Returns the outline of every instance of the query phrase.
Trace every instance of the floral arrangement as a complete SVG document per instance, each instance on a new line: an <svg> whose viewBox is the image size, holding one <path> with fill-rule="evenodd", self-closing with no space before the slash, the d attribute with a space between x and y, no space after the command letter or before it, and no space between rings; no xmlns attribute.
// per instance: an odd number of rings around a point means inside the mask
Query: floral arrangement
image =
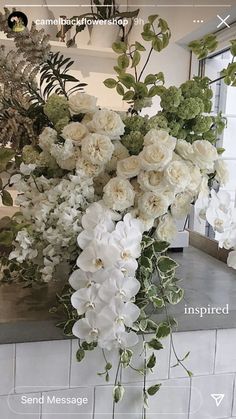
<svg viewBox="0 0 236 419"><path fill-rule="evenodd" d="M6 147L7 139L3 138L0 153L1 170L9 175L7 183L1 182L1 194L4 205L13 205L9 187L14 186L19 192L16 203L21 210L12 217L4 217L0 222L0 240L3 250L1 260L2 281L21 280L28 286L57 279L61 272L68 283L58 299L68 316L62 324L66 333L79 337L77 360L82 361L88 351L100 348L104 354L105 368L101 374L109 382L109 372L113 367L109 359L109 351L117 350L118 362L114 390L113 419L115 412L115 404L122 399L124 391L120 377L122 368L136 369L143 377L143 418L147 417L148 397L159 391L160 383L147 388L147 375L156 365L156 351L162 349L161 338L170 335L173 347L172 331L176 326L176 321L169 316L168 305L179 303L185 294L176 275L177 264L166 252L177 231L175 221L188 215L191 204L195 202L199 217L205 217L220 235L220 246L231 248L236 246L236 223L233 211L229 209L229 198L223 190L216 193L213 188L223 185L227 180L227 172L221 156L223 150L216 147L217 137L226 124L224 118L210 116L212 95L209 79L196 77L178 87L164 87L164 77L162 73L148 75L141 81L148 60L140 71L138 66L145 46L137 42L132 46L120 41L112 46L119 55L115 68L117 79L107 79L104 83L110 88L115 88L130 105L129 112L122 114L98 107L96 98L81 91L85 85L68 74L71 64L70 60L49 52L40 56L40 68L35 69L40 81L38 87L33 76L26 82L25 74L27 66L25 62L18 67L19 77L10 79L11 69L8 56L2 51L1 59L9 72L0 73L8 99L2 99L1 120L6 122L10 112L16 112L18 124L21 118L27 118L29 129L21 132L20 142L15 129L9 138L11 147ZM151 16L142 33L143 40L151 43L149 59L153 51L159 51L167 46L170 38L170 31L166 22L158 16ZM139 111L149 105L154 94L161 97L161 109L154 117L142 116ZM135 346L139 341L141 335L143 345L143 368L135 368L132 361ZM13 88L17 83L24 92L24 102L17 102ZM166 321L155 322L152 314L165 309ZM236 250L229 254L229 265L235 267ZM174 350L177 362L185 368L184 362ZM77 83L69 91L67 81ZM31 32L25 34L30 46ZM32 64L30 52L25 59ZM190 377L192 372L185 370Z"/></svg>

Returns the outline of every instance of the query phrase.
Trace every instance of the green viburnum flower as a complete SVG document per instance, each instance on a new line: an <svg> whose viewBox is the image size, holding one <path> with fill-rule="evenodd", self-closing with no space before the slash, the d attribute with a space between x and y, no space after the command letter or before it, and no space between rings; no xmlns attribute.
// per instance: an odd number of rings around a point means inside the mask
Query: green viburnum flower
<svg viewBox="0 0 236 419"><path fill-rule="evenodd" d="M49 98L44 106L44 112L52 123L55 125L62 119L68 118L70 117L68 101L65 97L57 95L58 94L52 94Z"/></svg>
<svg viewBox="0 0 236 419"><path fill-rule="evenodd" d="M217 136L215 131L211 129L211 130L208 131L204 133L203 134L202 138L205 140L209 141L209 142L213 143L217 140Z"/></svg>
<svg viewBox="0 0 236 419"><path fill-rule="evenodd" d="M170 129L170 134L175 137L178 138L176 137L181 138L179 137L178 136L179 131L183 128L182 127L180 123L175 121L170 121L168 125Z"/></svg>
<svg viewBox="0 0 236 419"><path fill-rule="evenodd" d="M70 121L70 119L68 116L64 118L59 120L55 125L55 128L58 133L61 133L64 127L68 125Z"/></svg>
<svg viewBox="0 0 236 419"><path fill-rule="evenodd" d="M39 154L37 162L38 166L42 167L46 167L52 169L57 169L58 167L57 163L54 157L50 155L51 154L46 151L44 151Z"/></svg>
<svg viewBox="0 0 236 419"><path fill-rule="evenodd" d="M192 128L194 132L199 134L204 133L210 130L211 127L213 122L212 118L209 116L208 116L201 115L197 116L192 127Z"/></svg>
<svg viewBox="0 0 236 419"><path fill-rule="evenodd" d="M158 114L156 115L155 115L148 120L147 119L146 126L146 130L147 132L150 130L154 128L156 129L160 128L161 129L168 129L168 121L164 115Z"/></svg>
<svg viewBox="0 0 236 419"><path fill-rule="evenodd" d="M125 125L127 132L134 131L140 131L144 130L145 126L145 118L139 115L133 115L135 116L131 116L124 119L123 121Z"/></svg>
<svg viewBox="0 0 236 419"><path fill-rule="evenodd" d="M127 148L130 153L137 156L142 149L143 145L143 134L139 131L133 131L128 134L123 136L121 140L122 144Z"/></svg>
<svg viewBox="0 0 236 419"><path fill-rule="evenodd" d="M23 162L26 164L36 164L39 156L39 152L31 145L27 145L23 147L22 154Z"/></svg>
<svg viewBox="0 0 236 419"><path fill-rule="evenodd" d="M165 89L161 95L161 107L165 110L169 112L175 112L176 110L179 106L181 102L182 98L182 94L181 89L179 89L173 86L172 86L167 89Z"/></svg>
<svg viewBox="0 0 236 419"><path fill-rule="evenodd" d="M203 112L204 112L204 105L203 101L199 98L188 98L183 100L178 108L177 114L181 119L185 119L186 120L195 118L195 117Z"/></svg>

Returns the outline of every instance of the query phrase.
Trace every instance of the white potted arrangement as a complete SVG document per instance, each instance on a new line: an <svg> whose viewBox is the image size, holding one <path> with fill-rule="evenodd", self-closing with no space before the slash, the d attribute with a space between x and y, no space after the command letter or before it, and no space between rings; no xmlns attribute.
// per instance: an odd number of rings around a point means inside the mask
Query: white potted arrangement
<svg viewBox="0 0 236 419"><path fill-rule="evenodd" d="M111 48L112 44L118 40L125 40L131 28L133 19L139 14L139 9L131 12L119 12L119 9L114 0L103 1L95 0L91 0L91 12L83 14L79 16L75 16L70 19L78 19L79 24L75 25L75 35L67 43L68 47L75 45L75 40L78 34L86 28L88 28L90 33L90 39L89 44L96 47L107 48ZM72 25L67 25L63 32L65 33L72 28ZM60 31L57 36L60 37Z"/></svg>

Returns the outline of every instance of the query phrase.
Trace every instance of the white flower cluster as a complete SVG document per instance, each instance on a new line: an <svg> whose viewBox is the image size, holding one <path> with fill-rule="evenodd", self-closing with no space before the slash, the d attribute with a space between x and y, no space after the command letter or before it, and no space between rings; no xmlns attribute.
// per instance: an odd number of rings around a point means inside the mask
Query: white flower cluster
<svg viewBox="0 0 236 419"><path fill-rule="evenodd" d="M206 197L204 202L205 208L202 218L207 220L212 227L216 234L217 239L219 242L219 247L227 249L235 249L229 253L227 262L229 267L236 269L236 208L232 208L231 203L231 198L229 193L221 189L217 194L213 189L210 196Z"/></svg>
<svg viewBox="0 0 236 419"><path fill-rule="evenodd" d="M109 209L101 201L90 205L82 219L82 225L84 229L78 236L78 243L82 251L77 260L78 269L71 275L69 282L76 291L72 296L71 300L79 315L84 317L76 322L73 328L73 334L89 343L96 341L100 347L110 350L115 347L125 348L134 346L139 341L136 333L132 331L127 331L139 317L140 309L134 304L135 296L139 292L140 284L135 277L135 272L137 268L137 259L141 253L141 244L143 229L143 224L127 213L122 220L115 223L121 216Z"/></svg>
<svg viewBox="0 0 236 419"><path fill-rule="evenodd" d="M22 263L25 259L29 259L29 260L33 259L37 256L37 252L38 253L36 249L33 249L34 241L33 237L31 237L27 231L27 230L23 229L17 233L16 239L15 239L17 243L15 247L15 250L10 253L9 258L10 260L15 258L18 262Z"/></svg>
<svg viewBox="0 0 236 419"><path fill-rule="evenodd" d="M18 195L17 202L20 206L25 219L30 222L31 227L29 235L25 230L20 231L16 239L20 244L10 255L10 259L15 258L20 262L27 259L31 259L38 256L43 280L47 282L52 279L56 266L67 260L71 260L72 255L76 247L76 238L81 229L81 218L89 203L93 201L94 197L94 193L92 183L92 179L77 174L73 175L68 174L65 178L59 179L60 178L47 179L43 176L35 178L29 176L30 168L27 169L27 165L20 166L28 176L15 175L11 180L22 194Z"/></svg>
<svg viewBox="0 0 236 419"><path fill-rule="evenodd" d="M177 141L164 130L151 129L144 138L144 147L138 156L126 156L116 161L116 177L111 178L103 188L103 200L107 207L119 211L128 210L145 224L147 230L156 225L156 238L171 242L177 232L175 221L184 217L190 212L190 205L199 194L202 179L213 167L218 158L217 150L209 143L199 140L195 146L181 140Z"/></svg>

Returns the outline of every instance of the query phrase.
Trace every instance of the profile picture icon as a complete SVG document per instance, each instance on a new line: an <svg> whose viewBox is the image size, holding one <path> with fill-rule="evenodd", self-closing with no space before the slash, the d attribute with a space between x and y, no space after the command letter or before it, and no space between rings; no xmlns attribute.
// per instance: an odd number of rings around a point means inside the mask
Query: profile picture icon
<svg viewBox="0 0 236 419"><path fill-rule="evenodd" d="M24 31L27 26L28 22L28 18L27 17L24 13L18 11L14 11L16 12L11 13L8 18L8 24L10 28L11 28L13 32L20 32Z"/></svg>

